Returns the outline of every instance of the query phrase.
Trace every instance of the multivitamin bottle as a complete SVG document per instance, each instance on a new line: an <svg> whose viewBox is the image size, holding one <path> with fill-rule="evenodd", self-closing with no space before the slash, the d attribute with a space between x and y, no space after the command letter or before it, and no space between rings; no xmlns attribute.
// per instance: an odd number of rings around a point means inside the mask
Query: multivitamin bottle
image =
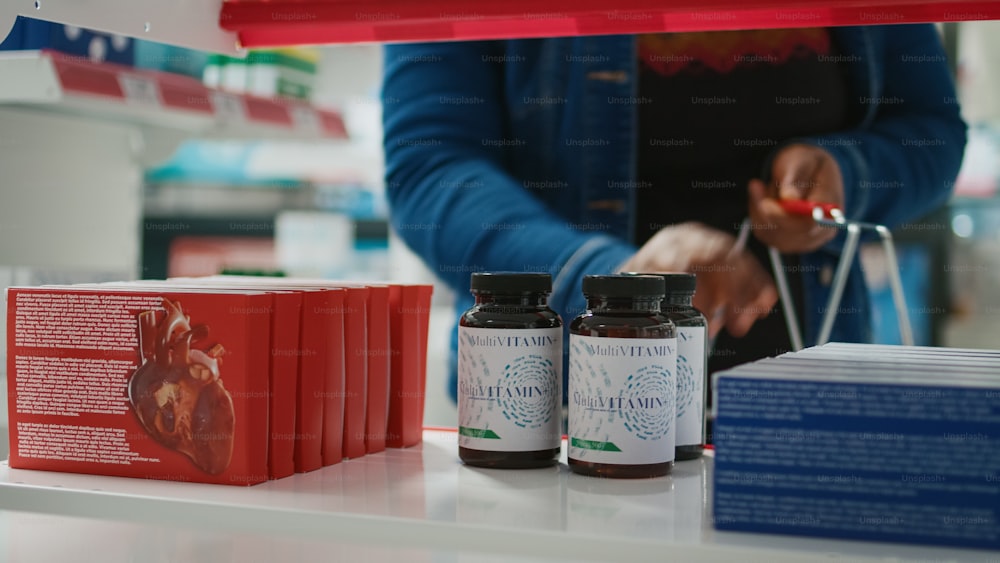
<svg viewBox="0 0 1000 563"><path fill-rule="evenodd" d="M706 394L707 318L691 304L696 287L696 275L688 273L660 273L666 284L666 294L661 304L661 310L677 327L677 390L676 403L677 419L676 442L676 460L694 459L702 455L705 442L705 414Z"/></svg>
<svg viewBox="0 0 1000 563"><path fill-rule="evenodd" d="M475 305L463 314L459 322L458 373L459 456L466 464L494 468L531 468L549 466L557 462L561 448L563 328L561 317L546 304L551 290L551 275L539 273L497 273L472 273L471 291L475 297Z"/></svg>
<svg viewBox="0 0 1000 563"><path fill-rule="evenodd" d="M665 292L665 282L661 276L610 275L583 277L583 292L587 300L587 310L570 323L568 402L569 464L571 471L586 475L623 478L640 478L661 476L670 472L675 458L675 412L677 341L675 325L659 311Z"/></svg>

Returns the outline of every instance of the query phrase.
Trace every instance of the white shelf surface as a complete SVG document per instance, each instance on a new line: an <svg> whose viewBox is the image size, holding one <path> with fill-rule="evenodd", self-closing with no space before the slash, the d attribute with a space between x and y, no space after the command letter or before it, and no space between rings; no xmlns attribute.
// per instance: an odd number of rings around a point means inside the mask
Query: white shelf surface
<svg viewBox="0 0 1000 563"><path fill-rule="evenodd" d="M335 112L314 107L304 101L282 98L262 98L208 88L195 78L107 63L94 63L83 58L50 51L11 51L0 54L0 104L11 104L115 122L122 122L142 127L182 132L189 137L240 139L347 139L347 133L341 116Z"/></svg>
<svg viewBox="0 0 1000 563"><path fill-rule="evenodd" d="M855 561L998 561L1000 553L905 545L721 532L712 529L710 509L711 456L676 464L671 476L645 480L607 480L571 474L565 464L542 470L490 470L467 467L457 459L457 437L453 431L426 430L421 446L367 456L316 471L245 488L12 469L0 464L0 514L35 513L6 542L43 542L55 520L78 539L80 550L104 542L147 542L148 530L172 530L166 533L189 539L194 532L227 538L225 545L242 543L232 538L248 538L271 545L295 543L350 550L371 548L393 561L401 552L547 560L767 561L772 562L844 559ZM169 545L184 546L184 541L170 541Z"/></svg>

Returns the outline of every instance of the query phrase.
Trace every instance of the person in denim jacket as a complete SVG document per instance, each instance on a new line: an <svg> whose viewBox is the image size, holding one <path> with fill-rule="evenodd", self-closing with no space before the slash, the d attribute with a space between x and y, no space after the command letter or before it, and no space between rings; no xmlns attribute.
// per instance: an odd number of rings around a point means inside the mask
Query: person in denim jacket
<svg viewBox="0 0 1000 563"><path fill-rule="evenodd" d="M933 25L879 26L387 45L382 95L387 189L394 229L458 295L458 312L470 306L469 277L472 270L550 272L554 281L550 304L568 322L585 308L580 286L583 275L625 271L687 271L699 274L695 305L714 319L709 330L717 334L710 371L782 352L790 345L765 249L771 245L783 253L806 345L815 342L842 240L837 231L817 226L811 219L786 214L778 204L779 197L840 204L847 218L895 226L921 217L946 202L961 162L967 135L940 39ZM855 262L830 340L860 342L871 339L870 314L864 278ZM734 250L735 234L748 216L754 233L744 251Z"/></svg>

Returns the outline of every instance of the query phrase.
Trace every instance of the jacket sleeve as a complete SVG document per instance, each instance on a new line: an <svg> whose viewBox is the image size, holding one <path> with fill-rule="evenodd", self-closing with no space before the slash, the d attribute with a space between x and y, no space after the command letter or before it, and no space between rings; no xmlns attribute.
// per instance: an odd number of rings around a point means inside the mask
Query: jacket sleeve
<svg viewBox="0 0 1000 563"><path fill-rule="evenodd" d="M867 43L875 47L862 57L876 57L876 64L869 64L871 92L862 95L861 104L875 108L856 129L808 139L833 153L843 173L845 191L845 213L848 219L869 221L893 227L919 218L943 204L951 193L961 163L966 141L967 127L961 117L954 86L940 39L933 25L900 25L877 28L883 41Z"/></svg>
<svg viewBox="0 0 1000 563"><path fill-rule="evenodd" d="M437 275L458 291L467 291L471 271L550 271L555 282L551 305L563 315L582 302L577 295L581 274L611 272L634 252L634 248L616 238L573 230L566 222L535 197L505 170L505 143L512 141L505 115L503 66L497 62L504 54L502 42L460 42L386 46L382 92L387 191L394 229Z"/></svg>

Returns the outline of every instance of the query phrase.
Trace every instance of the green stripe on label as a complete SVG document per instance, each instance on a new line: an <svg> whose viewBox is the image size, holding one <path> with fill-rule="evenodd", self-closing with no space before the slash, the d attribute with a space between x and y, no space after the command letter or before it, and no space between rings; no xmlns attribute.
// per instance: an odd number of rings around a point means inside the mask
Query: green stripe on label
<svg viewBox="0 0 1000 563"><path fill-rule="evenodd" d="M571 438L571 446L591 450L611 452L622 452L613 442L606 442L578 439L580 438Z"/></svg>
<svg viewBox="0 0 1000 563"><path fill-rule="evenodd" d="M459 434L467 437L487 439L501 439L493 430L487 429L480 429L461 426L459 428Z"/></svg>

